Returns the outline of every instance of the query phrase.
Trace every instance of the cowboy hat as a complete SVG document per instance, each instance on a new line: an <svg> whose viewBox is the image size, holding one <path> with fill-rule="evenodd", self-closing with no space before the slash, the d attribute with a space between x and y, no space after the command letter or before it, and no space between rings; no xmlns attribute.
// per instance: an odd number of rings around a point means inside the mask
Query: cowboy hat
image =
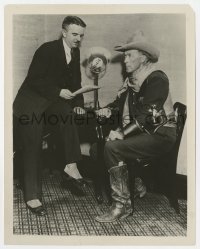
<svg viewBox="0 0 200 249"><path fill-rule="evenodd" d="M157 62L160 54L159 50L150 43L147 40L142 31L136 31L132 36L127 42L126 44L118 46L115 46L114 50L124 52L130 50L138 50L143 52L147 54L147 55L151 60L153 62Z"/></svg>

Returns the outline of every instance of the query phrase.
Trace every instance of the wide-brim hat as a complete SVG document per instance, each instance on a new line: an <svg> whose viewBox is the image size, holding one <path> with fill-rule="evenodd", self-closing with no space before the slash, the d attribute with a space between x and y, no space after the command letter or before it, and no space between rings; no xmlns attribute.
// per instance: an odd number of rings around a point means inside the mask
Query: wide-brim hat
<svg viewBox="0 0 200 249"><path fill-rule="evenodd" d="M117 51L124 52L130 50L138 50L144 52L150 58L152 62L157 62L160 54L159 50L148 41L144 35L145 34L141 31L136 31L132 36L132 37L128 39L127 43L122 45L116 46L113 48Z"/></svg>

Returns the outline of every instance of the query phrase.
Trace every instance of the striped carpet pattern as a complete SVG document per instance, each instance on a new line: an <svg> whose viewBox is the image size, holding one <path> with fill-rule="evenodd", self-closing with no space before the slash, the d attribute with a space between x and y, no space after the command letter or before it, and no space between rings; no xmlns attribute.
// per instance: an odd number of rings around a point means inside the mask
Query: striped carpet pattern
<svg viewBox="0 0 200 249"><path fill-rule="evenodd" d="M43 179L43 203L47 210L48 214L43 217L36 216L27 209L23 199L22 191L14 186L14 194L13 203L14 207L13 220L13 234L20 235L49 235L68 236L72 235L87 236L109 236L113 235L124 236L186 236L187 232L187 200L179 200L180 206L180 215L176 214L174 210L169 205L167 198L162 195L152 193L148 193L143 199L136 199L135 204L135 211L133 215L122 221L118 221L111 223L98 223L93 218L109 209L108 204L104 203L100 205L95 200L93 188L91 182L86 189L86 196L82 197L77 197L71 194L68 190L60 186L61 178L59 174L48 175L50 174L44 172Z"/></svg>

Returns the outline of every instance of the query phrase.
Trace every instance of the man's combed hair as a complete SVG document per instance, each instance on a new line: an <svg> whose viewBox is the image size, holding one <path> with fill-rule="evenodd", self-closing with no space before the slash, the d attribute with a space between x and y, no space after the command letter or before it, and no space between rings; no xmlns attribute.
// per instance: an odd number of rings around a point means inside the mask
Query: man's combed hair
<svg viewBox="0 0 200 249"><path fill-rule="evenodd" d="M86 26L85 22L80 18L76 16L68 16L64 18L66 19L63 20L62 27L64 29L71 24L75 24L85 28Z"/></svg>

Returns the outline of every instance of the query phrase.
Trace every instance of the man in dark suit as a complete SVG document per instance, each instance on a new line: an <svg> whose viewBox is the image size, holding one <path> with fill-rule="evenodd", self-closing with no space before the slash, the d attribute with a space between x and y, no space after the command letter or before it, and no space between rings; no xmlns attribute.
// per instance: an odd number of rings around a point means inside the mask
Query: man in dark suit
<svg viewBox="0 0 200 249"><path fill-rule="evenodd" d="M62 37L61 39L45 43L39 47L35 53L26 77L14 101L13 108L14 120L15 126L17 123L17 131L21 144L23 156L23 181L24 195L27 206L30 210L38 215L45 215L46 211L41 202L42 189L41 188L41 154L43 130L47 126L55 130L57 135L61 137L63 144L66 166L64 170L65 174L71 179L71 184L79 188L83 187L84 181L77 168L77 162L81 159L80 144L76 126L73 118L73 114L84 114L83 104L84 105L83 95L76 96L72 93L81 87L80 54L79 47L83 38L86 25L79 17L73 16L67 16L62 23Z"/></svg>

